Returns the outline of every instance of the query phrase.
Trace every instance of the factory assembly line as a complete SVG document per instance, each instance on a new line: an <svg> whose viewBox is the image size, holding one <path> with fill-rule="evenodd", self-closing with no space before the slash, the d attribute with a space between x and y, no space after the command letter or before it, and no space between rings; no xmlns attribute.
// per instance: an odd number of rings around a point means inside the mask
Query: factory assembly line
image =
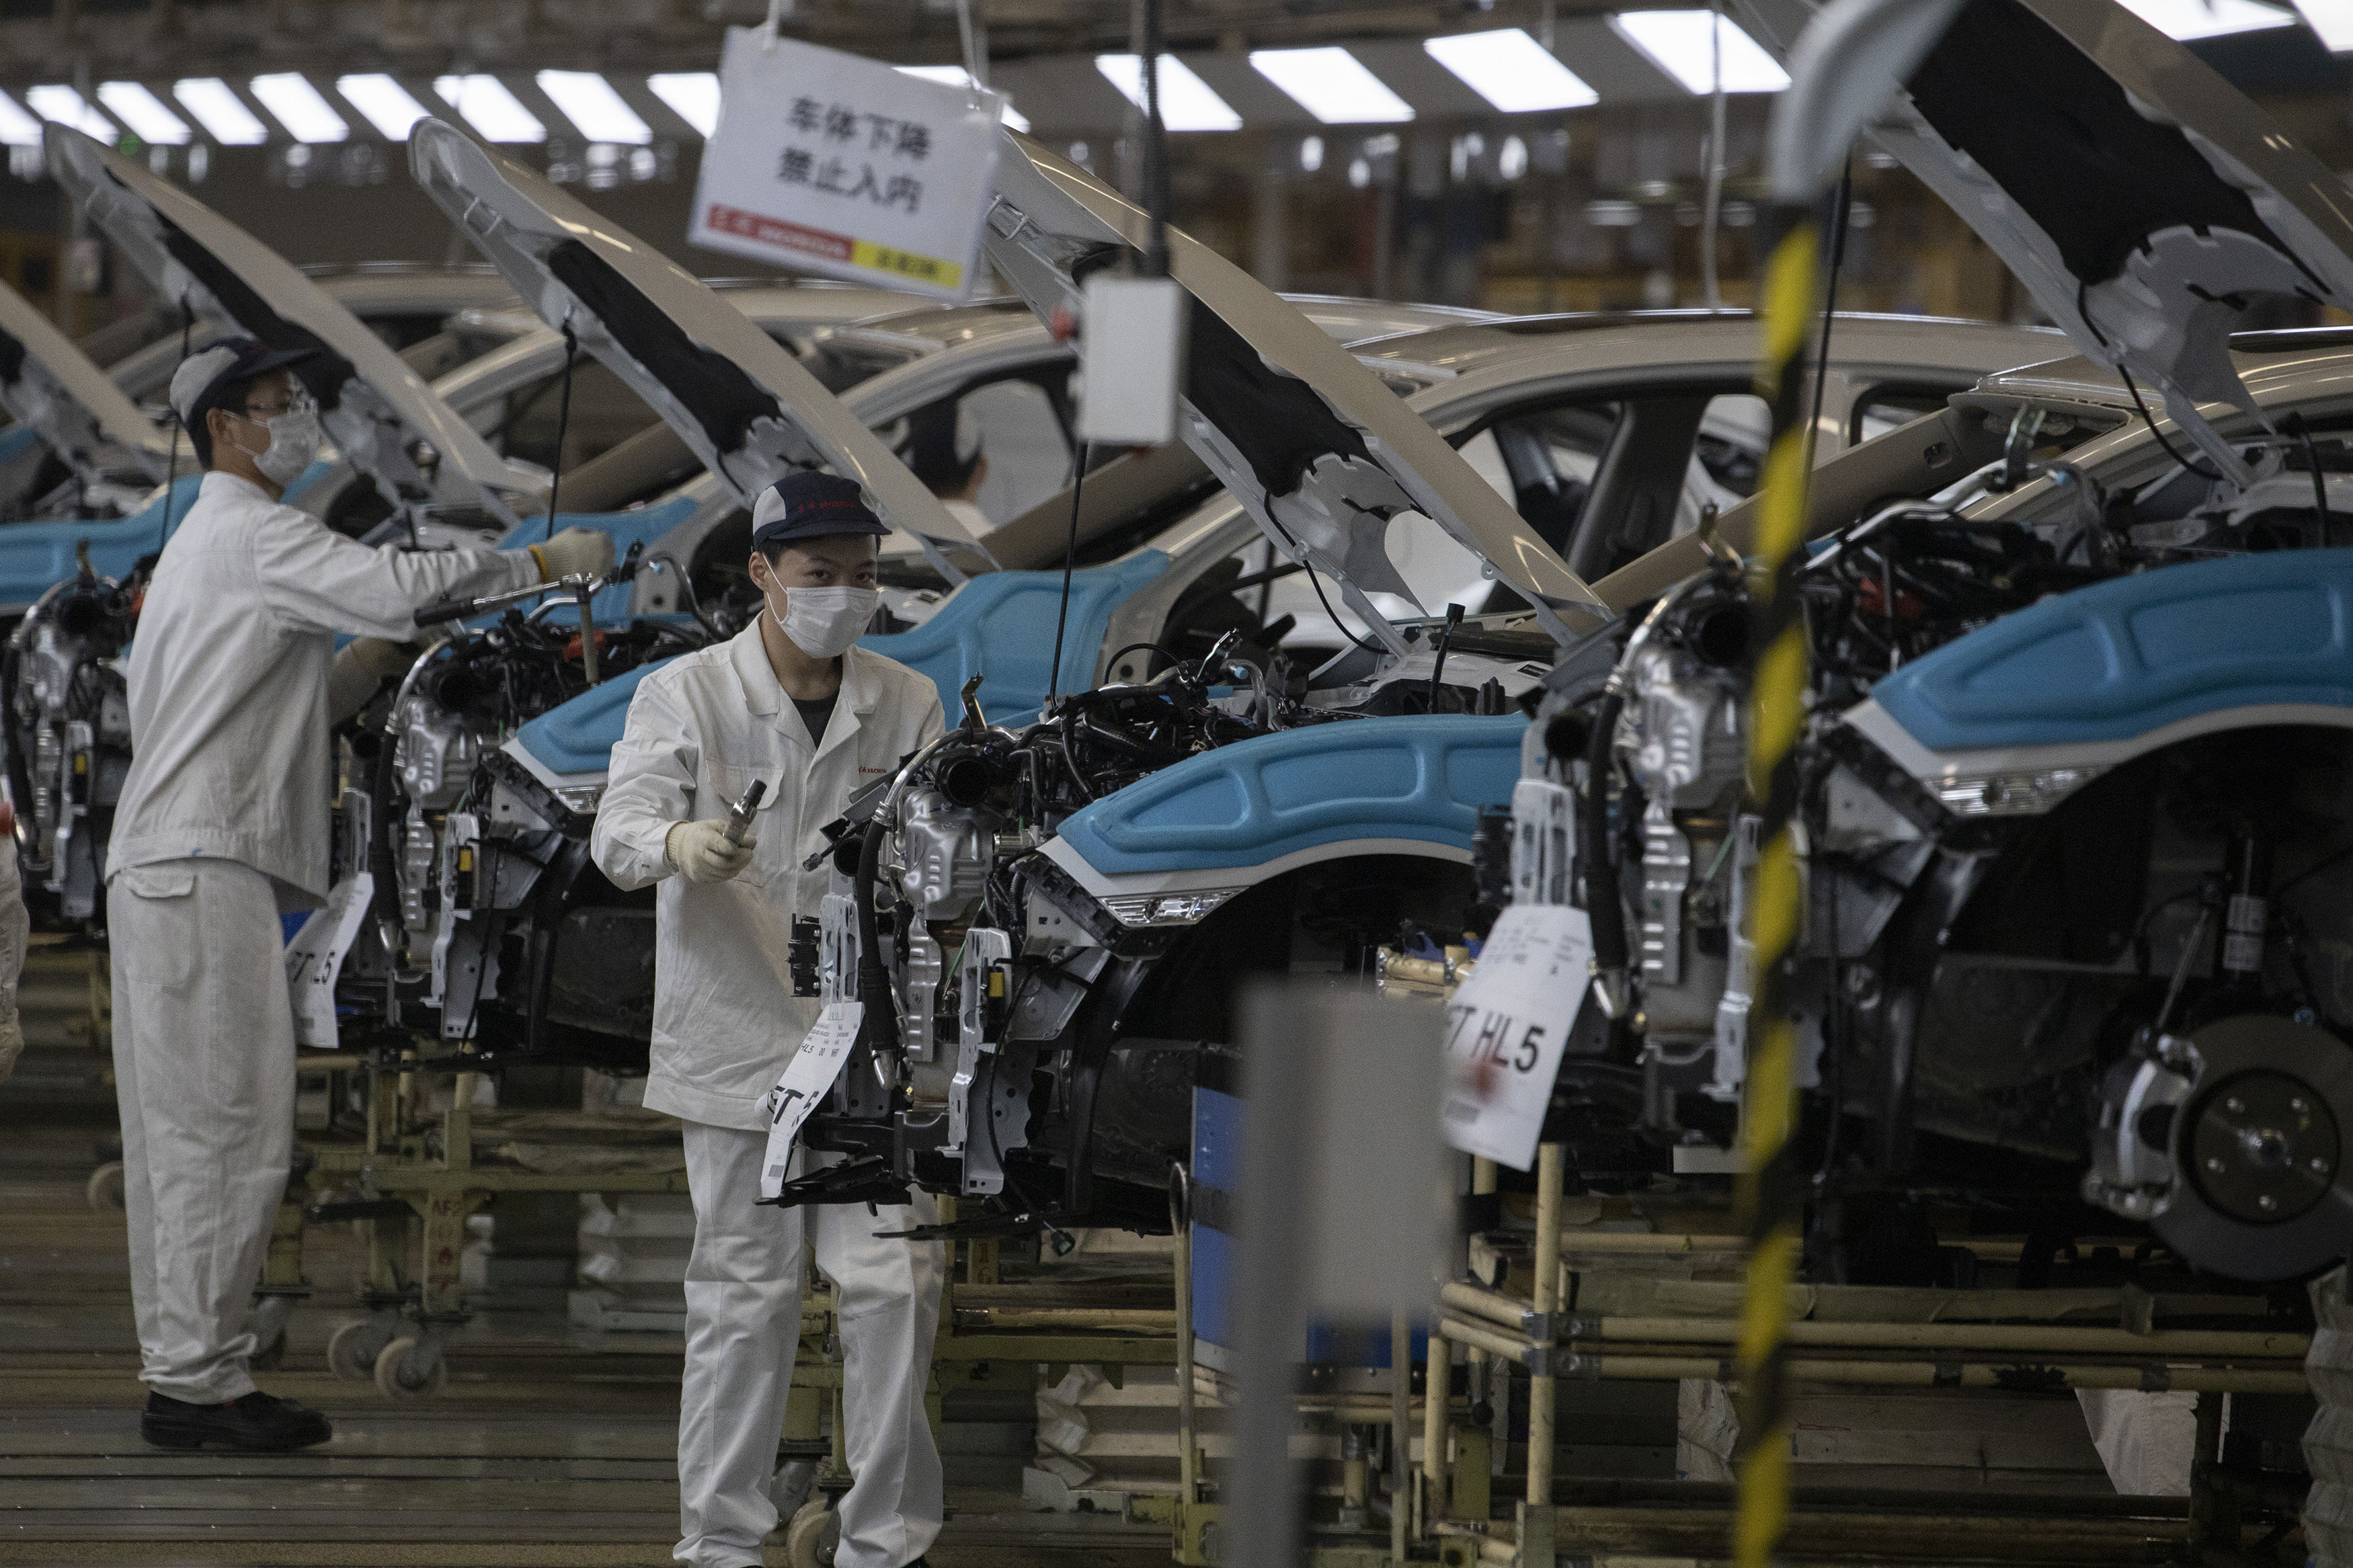
<svg viewBox="0 0 2353 1568"><path fill-rule="evenodd" d="M325 1415L254 1390L248 1367L437 1418L506 1330L484 1267L550 1201L606 1238L669 1214L682 1308L631 1317L628 1248L567 1306L587 1345L683 1325L679 1562L909 1568L959 1552L953 1405L1008 1392L1037 1407L1024 1500L1183 1563L2353 1561L2339 1478L2352 1206L2353 565L2353 329L2274 320L2353 320L2353 210L2344 183L2192 50L2113 0L1742 0L1733 34L1789 85L1771 108L1756 310L1505 312L1281 290L1169 220L1160 89L1134 96L1134 196L1065 141L998 125L976 250L1001 295L932 304L862 284L702 279L505 145L428 112L403 124L406 178L484 264L313 276L136 154L51 118L38 156L75 221L154 298L143 315L81 341L0 282L0 747L34 966L79 962L124 1022L201 984L127 942L236 857L156 847L161 682L189 678L187 573L250 577L282 648L237 679L333 670L272 736L326 736L325 789L269 817L290 857L325 822L324 882L263 868L282 928L298 1109L290 1156L206 1165L276 1223L195 1272L235 1323L205 1371L154 1217L180 1155L130 1110L154 1026L117 1057L126 1140L89 1192L130 1212L149 1445L341 1454ZM1839 308L1856 150L1948 204L2052 326ZM366 605L302 621L213 534L236 506L301 539ZM1166 312L1166 438L1108 437L1120 286ZM1978 1457L1908 1487L1867 1432L1898 1415ZM1794 177L1845 169L1822 288ZM2089 1458L2065 1484L1987 1455L2058 1434Z"/></svg>

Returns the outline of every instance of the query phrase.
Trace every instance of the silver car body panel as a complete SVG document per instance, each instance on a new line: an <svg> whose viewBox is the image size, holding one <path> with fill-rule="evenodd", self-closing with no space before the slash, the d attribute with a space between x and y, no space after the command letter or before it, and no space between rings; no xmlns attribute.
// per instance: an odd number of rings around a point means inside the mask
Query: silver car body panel
<svg viewBox="0 0 2353 1568"><path fill-rule="evenodd" d="M744 505L790 471L826 465L860 483L885 519L917 538L938 568L956 578L944 547L986 552L867 426L849 414L793 355L733 306L649 246L612 225L536 174L442 122L428 119L412 130L409 155L416 178L546 321L564 325L663 416Z"/></svg>
<svg viewBox="0 0 2353 1568"><path fill-rule="evenodd" d="M67 193L164 296L193 312L278 346L313 348L328 356L329 369L303 371L302 378L320 396L322 426L342 457L370 476L396 509L432 504L480 506L511 525L517 516L508 496L529 488L380 338L292 264L168 182L69 127L45 127L47 164ZM412 456L420 441L438 456L429 473Z"/></svg>
<svg viewBox="0 0 2353 1568"><path fill-rule="evenodd" d="M10 351L0 363L0 406L30 430L84 481L94 484L121 478L121 463L126 456L149 479L160 483L165 477L171 456L169 439L93 362L43 313L13 289L0 283L0 338Z"/></svg>
<svg viewBox="0 0 2353 1568"><path fill-rule="evenodd" d="M1393 391L1306 317L1213 251L1171 228L1171 275L1197 301L1188 352L1191 374L1215 360L1216 373L1248 383L1250 395L1206 407L1187 393L1181 398L1183 438L1241 500L1278 549L1334 577L1344 597L1395 655L1407 653L1405 639L1366 595L1376 591L1412 595L1382 546L1391 519L1414 511L1431 518L1535 605L1538 617L1564 644L1572 635L1561 611L1605 614L1584 584L1427 424L1402 407ZM1041 318L1081 307L1080 272L1145 242L1146 216L1088 173L1020 133L1006 130L984 247L992 263Z"/></svg>
<svg viewBox="0 0 2353 1568"><path fill-rule="evenodd" d="M2081 351L2163 394L2168 413L2221 474L2242 485L2253 478L2248 465L2198 409L2200 404L2257 408L2234 372L2226 342L2256 295L2283 293L2353 310L2353 202L2342 181L2282 132L2264 112L2191 52L2111 0L1972 0L1870 130L1871 138L1936 192L1998 253ZM1814 8L1806 0L1742 0L1766 45L1785 56Z"/></svg>

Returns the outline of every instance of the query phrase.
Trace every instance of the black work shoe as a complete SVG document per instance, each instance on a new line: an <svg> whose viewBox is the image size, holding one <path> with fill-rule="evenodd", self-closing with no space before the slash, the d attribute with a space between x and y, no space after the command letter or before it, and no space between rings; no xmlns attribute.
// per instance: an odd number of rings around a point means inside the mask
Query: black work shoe
<svg viewBox="0 0 2353 1568"><path fill-rule="evenodd" d="M164 1448L195 1449L210 1443L246 1450L280 1451L309 1447L330 1440L332 1427L324 1416L293 1401L271 1396L256 1391L230 1403L216 1405L191 1404L152 1392L142 1419L142 1436L146 1442Z"/></svg>

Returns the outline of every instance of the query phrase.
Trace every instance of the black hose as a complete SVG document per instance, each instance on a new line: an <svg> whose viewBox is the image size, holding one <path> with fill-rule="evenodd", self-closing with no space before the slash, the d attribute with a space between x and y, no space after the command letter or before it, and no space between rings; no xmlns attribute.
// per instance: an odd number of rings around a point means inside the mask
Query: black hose
<svg viewBox="0 0 2353 1568"><path fill-rule="evenodd" d="M865 1007L863 1034L871 1047L895 1047L899 1042L895 1007L889 976L881 962L875 886L882 841L888 830L883 813L879 811L865 827L853 887L860 941L860 955L857 973L857 995Z"/></svg>
<svg viewBox="0 0 2353 1568"><path fill-rule="evenodd" d="M396 868L390 839L393 823L391 805L396 792L397 736L388 733L381 739L371 778L370 797L371 828L367 854L368 868L374 882L373 911L377 920L397 926L401 921Z"/></svg>
<svg viewBox="0 0 2353 1568"><path fill-rule="evenodd" d="M21 654L12 643L0 657L0 716L4 716L7 726L5 741L7 779L14 810L16 847L20 849L28 835L38 835L38 826L34 817L34 790L25 746L18 742L26 731L17 713L16 699L21 674Z"/></svg>
<svg viewBox="0 0 2353 1568"><path fill-rule="evenodd" d="M1603 694L1587 745L1588 779L1586 808L1580 816L1578 855L1581 861L1595 968L1603 973L1626 971L1628 950L1619 876L1609 825L1608 789L1615 732L1623 704L1623 696L1613 691Z"/></svg>

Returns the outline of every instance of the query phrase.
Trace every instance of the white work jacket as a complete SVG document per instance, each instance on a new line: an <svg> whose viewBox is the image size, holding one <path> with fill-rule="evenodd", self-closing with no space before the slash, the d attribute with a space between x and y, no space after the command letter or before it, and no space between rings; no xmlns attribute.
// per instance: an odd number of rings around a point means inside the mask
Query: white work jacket
<svg viewBox="0 0 2353 1568"><path fill-rule="evenodd" d="M802 863L827 844L822 833L857 791L895 772L904 757L943 733L943 707L932 680L887 658L854 647L844 657L841 689L824 736L812 739L769 665L757 622L730 640L681 658L646 676L633 697L592 834L591 855L621 889L658 884L656 994L646 1107L712 1126L758 1131L768 1125L757 1106L818 1019L818 1002L794 996L787 952L792 918L817 918L830 868L803 871ZM663 852L670 830L681 822L724 817L756 778L768 785L751 835L757 842L750 867L731 881L696 885L676 872Z"/></svg>
<svg viewBox="0 0 2353 1568"><path fill-rule="evenodd" d="M528 553L472 551L413 552L362 545L232 474L213 471L162 552L142 608L129 663L128 708L134 753L112 826L107 875L150 863L205 856L236 860L272 877L286 909L316 906L328 889L333 779L327 690L336 632L406 640L415 637L414 611L448 595L473 596L534 584L541 574Z"/></svg>

